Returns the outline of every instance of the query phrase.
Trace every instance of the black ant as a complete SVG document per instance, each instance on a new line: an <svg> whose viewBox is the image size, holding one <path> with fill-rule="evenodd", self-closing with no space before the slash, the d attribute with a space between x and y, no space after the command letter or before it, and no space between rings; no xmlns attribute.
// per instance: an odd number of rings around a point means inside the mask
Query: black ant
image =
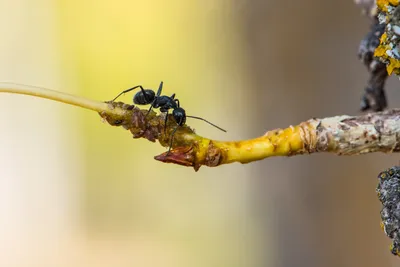
<svg viewBox="0 0 400 267"><path fill-rule="evenodd" d="M133 102L138 105L146 105L151 104L146 116L148 115L153 108L159 108L162 113L166 113L165 120L165 131L167 123L169 110L172 109L172 113L173 117L177 124L177 127L172 131L171 138L169 148L167 155L168 155L172 147L174 135L179 127L185 125L187 117L202 120L211 125L217 128L222 131L226 132L227 131L214 124L200 117L186 115L186 113L184 109L180 107L179 99L175 99L175 93L170 96L165 95L161 96L163 82L161 81L156 95L152 89L145 89L140 85L131 88L123 91L110 102L113 102L119 97L123 94L127 93L137 88L142 89L133 96Z"/></svg>

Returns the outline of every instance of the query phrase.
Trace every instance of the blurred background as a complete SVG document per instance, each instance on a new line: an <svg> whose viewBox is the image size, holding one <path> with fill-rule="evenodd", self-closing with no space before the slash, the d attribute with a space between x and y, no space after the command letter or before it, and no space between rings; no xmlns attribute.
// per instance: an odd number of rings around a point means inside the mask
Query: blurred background
<svg viewBox="0 0 400 267"><path fill-rule="evenodd" d="M166 150L159 145L143 140L133 140L129 132L106 124L93 112L46 100L18 95L1 94L0 101L0 266L146 266L153 267L242 266L267 267L394 266L398 261L388 250L390 241L380 229L380 205L375 193L377 173L399 163L398 155L373 154L355 157L339 157L328 154L269 159L245 165L234 164L213 168L202 167L198 173L189 168L157 162L152 157ZM123 90L139 84L155 90L163 79L165 95L176 93L188 114L203 117L227 129L227 135L200 121L188 121L200 134L214 139L229 140L253 138L271 129L297 124L310 118L359 113L359 100L368 77L367 71L357 58L358 44L369 29L369 22L351 0L329 1L211 0L131 1L1 0L0 5L0 80L45 87L104 101L111 99ZM391 78L387 87L390 107L399 107L400 93L397 79ZM131 103L133 93L120 99Z"/></svg>

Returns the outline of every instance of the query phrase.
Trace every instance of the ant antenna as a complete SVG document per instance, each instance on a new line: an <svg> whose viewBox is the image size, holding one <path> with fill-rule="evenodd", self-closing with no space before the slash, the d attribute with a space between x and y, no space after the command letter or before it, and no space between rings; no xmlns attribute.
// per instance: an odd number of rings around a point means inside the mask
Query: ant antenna
<svg viewBox="0 0 400 267"><path fill-rule="evenodd" d="M197 119L204 121L207 123L224 132L228 132L227 131L216 125L210 122L205 119L200 117L192 116L187 115L186 117Z"/></svg>
<svg viewBox="0 0 400 267"><path fill-rule="evenodd" d="M113 102L122 95L131 91L137 88L139 88L143 91L144 91L143 87L140 85L133 87L129 89L123 91L114 98L111 102Z"/></svg>

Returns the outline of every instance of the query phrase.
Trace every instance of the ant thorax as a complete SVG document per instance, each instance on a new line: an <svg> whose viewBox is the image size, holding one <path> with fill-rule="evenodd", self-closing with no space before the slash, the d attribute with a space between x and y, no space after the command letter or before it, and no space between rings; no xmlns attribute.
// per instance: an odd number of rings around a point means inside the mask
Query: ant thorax
<svg viewBox="0 0 400 267"><path fill-rule="evenodd" d="M154 109L155 108L160 108L160 111L165 112L169 110L169 109L173 109L177 108L177 104L176 103L171 97L165 96L159 96L158 98L157 96L153 104Z"/></svg>

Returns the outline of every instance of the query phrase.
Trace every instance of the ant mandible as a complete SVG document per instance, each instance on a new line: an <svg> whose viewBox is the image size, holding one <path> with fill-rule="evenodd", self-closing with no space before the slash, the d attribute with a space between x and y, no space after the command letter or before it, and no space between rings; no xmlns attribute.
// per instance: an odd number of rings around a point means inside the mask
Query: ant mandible
<svg viewBox="0 0 400 267"><path fill-rule="evenodd" d="M133 102L138 105L151 105L148 111L146 117L153 108L159 108L162 113L166 113L164 126L166 131L166 127L168 118L169 110L172 109L172 114L177 126L172 132L171 137L169 148L167 155L168 155L172 147L174 136L178 128L186 123L186 117L202 120L224 132L226 131L218 126L200 117L186 115L186 113L184 109L180 107L179 99L175 99L175 93L170 96L165 95L161 96L163 82L161 81L156 95L152 89L145 89L140 85L133 87L123 91L110 102L114 102L118 97L135 89L140 87L140 91L135 94L133 98Z"/></svg>

